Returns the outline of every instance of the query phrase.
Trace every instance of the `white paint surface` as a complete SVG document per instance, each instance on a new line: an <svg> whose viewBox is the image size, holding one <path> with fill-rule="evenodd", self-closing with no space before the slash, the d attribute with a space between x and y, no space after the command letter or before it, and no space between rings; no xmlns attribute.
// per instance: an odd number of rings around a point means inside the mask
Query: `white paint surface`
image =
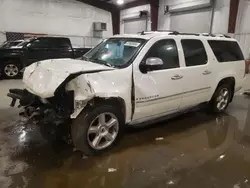
<svg viewBox="0 0 250 188"><path fill-rule="evenodd" d="M87 62L82 60L66 59L54 59L52 60L47 60L35 63L27 67L24 72L23 81L26 87L30 92L43 98L46 98L54 96L54 92L65 79L71 74L82 72L93 71L108 70L113 69L106 66L94 63Z"/></svg>
<svg viewBox="0 0 250 188"><path fill-rule="evenodd" d="M55 35L61 35L84 36L93 36L93 31L92 27L93 22L107 22L107 31L103 31L103 37L108 37L112 35L112 24L111 13L94 7L74 0L6 0L0 0L0 31L18 32L35 33L41 33Z"/></svg>

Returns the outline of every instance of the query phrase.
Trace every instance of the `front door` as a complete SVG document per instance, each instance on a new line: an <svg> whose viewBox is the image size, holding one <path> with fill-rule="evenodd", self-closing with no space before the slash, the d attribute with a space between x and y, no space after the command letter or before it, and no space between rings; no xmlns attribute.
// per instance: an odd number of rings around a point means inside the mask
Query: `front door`
<svg viewBox="0 0 250 188"><path fill-rule="evenodd" d="M178 51L176 41L172 39L156 39L150 41L149 47L149 51L144 51L140 54L146 53L142 61L138 67L138 63L134 63L134 74L135 100L135 106L133 120L138 121L145 119L164 115L178 110L181 103L181 97L183 81L182 76L182 71L180 67ZM160 58L163 62L162 66L153 68L145 73L141 73L140 65L144 64L147 58L151 58L153 57ZM145 48L148 49L146 45Z"/></svg>
<svg viewBox="0 0 250 188"><path fill-rule="evenodd" d="M27 49L25 53L26 61L27 65L31 64L35 62L43 60L50 59L53 57L53 53L51 50L53 47L53 43L48 39L50 38L38 38L27 45Z"/></svg>

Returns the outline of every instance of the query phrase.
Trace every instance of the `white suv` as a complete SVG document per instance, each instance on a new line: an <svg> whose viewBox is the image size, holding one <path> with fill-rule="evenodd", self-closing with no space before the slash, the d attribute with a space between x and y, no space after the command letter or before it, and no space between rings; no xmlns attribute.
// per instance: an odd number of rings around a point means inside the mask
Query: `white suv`
<svg viewBox="0 0 250 188"><path fill-rule="evenodd" d="M245 62L240 47L235 39L222 35L187 34L175 32L144 32L140 34L115 36L101 43L89 52L81 59L61 59L47 60L35 63L26 68L23 79L26 89L24 90L12 89L8 95L13 98L12 107L18 98L23 109L21 114L33 120L39 120L39 126L45 127L46 131L52 134L70 124L70 133L75 147L88 155L97 154L113 146L121 136L126 125L136 125L154 120L189 109L200 104L207 104L210 109L215 112L223 112L232 100L235 92L242 88L245 75ZM55 128L57 131L50 130Z"/></svg>

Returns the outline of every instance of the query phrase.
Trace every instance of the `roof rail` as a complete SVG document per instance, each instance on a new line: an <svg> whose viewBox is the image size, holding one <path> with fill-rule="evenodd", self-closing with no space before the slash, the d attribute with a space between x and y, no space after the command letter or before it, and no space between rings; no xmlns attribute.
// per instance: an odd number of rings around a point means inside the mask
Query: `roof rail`
<svg viewBox="0 0 250 188"><path fill-rule="evenodd" d="M198 33L181 33L177 32L173 32L168 35L189 35L200 36L200 34Z"/></svg>
<svg viewBox="0 0 250 188"><path fill-rule="evenodd" d="M175 32L179 33L177 31L169 30L158 30L156 31L143 31L138 33L142 35L143 35L156 33L157 32Z"/></svg>
<svg viewBox="0 0 250 188"><path fill-rule="evenodd" d="M142 35L157 33L158 32L169 32L169 35L187 35L200 36L215 37L219 37L232 38L229 36L224 34L220 34L204 33L182 33L177 31L169 30L159 30L155 31L143 31L138 33Z"/></svg>
<svg viewBox="0 0 250 188"><path fill-rule="evenodd" d="M219 37L232 38L230 36L223 34L219 34L205 33L184 33L174 32L169 34L170 35L187 35L202 36L215 37Z"/></svg>
<svg viewBox="0 0 250 188"><path fill-rule="evenodd" d="M217 36L211 33L202 33L199 35L204 36L216 37Z"/></svg>

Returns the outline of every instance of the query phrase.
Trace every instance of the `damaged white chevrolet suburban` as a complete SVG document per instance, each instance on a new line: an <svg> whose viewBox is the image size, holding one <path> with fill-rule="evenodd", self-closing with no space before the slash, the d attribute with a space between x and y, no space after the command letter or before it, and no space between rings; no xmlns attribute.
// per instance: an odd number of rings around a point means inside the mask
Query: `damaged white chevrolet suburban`
<svg viewBox="0 0 250 188"><path fill-rule="evenodd" d="M142 32L141 34L116 36L104 41L78 60L68 59L58 59L36 62L25 69L23 80L25 86L25 90L11 89L7 96L12 98L12 107L18 99L22 108L21 115L36 121L40 127L46 126L47 133L52 134L65 128L65 126L70 125L68 132L76 148L89 155L97 154L113 146L121 136L125 125L135 125L152 120L158 120L168 115L183 111L200 104L206 104L213 112L223 112L232 100L235 92L241 89L245 75L245 64L243 55L237 41L226 36L222 35L188 34L173 32Z"/></svg>

